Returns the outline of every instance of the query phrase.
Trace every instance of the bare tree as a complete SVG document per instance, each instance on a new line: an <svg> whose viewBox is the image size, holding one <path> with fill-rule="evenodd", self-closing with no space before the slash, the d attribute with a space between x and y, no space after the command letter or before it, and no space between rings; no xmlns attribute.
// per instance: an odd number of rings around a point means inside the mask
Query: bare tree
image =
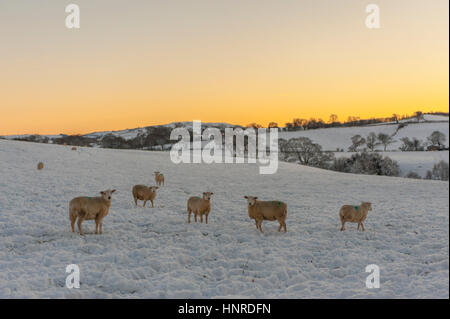
<svg viewBox="0 0 450 319"><path fill-rule="evenodd" d="M369 149L373 152L375 150L376 146L380 144L377 140L377 137L375 133L374 132L370 132L366 139L366 144Z"/></svg>
<svg viewBox="0 0 450 319"><path fill-rule="evenodd" d="M347 149L351 152L356 152L359 146L364 145L366 142L366 140L358 134L359 135L356 135L351 138L352 142L352 145Z"/></svg>
<svg viewBox="0 0 450 319"><path fill-rule="evenodd" d="M383 133L379 133L377 137L380 142L384 147L384 151L386 151L388 145L392 144L394 141L393 137L387 134Z"/></svg>
<svg viewBox="0 0 450 319"><path fill-rule="evenodd" d="M335 114L331 114L329 118L329 123L334 123L338 122L338 116Z"/></svg>

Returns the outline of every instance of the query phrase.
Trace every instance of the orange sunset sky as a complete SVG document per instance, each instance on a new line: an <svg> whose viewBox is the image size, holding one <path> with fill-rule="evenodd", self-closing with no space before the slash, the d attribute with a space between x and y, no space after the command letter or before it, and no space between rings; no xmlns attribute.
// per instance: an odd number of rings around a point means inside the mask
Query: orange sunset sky
<svg viewBox="0 0 450 319"><path fill-rule="evenodd" d="M449 111L449 0L294 0L207 0L129 1L45 0L39 1L17 0L1 0L0 6L0 134L71 134L105 130L114 130L197 119L207 122L226 122L243 125L254 122L265 125L272 120L282 125L294 118L323 118L326 122L332 112L344 120L351 115L363 118L389 116L393 113L405 114L417 111ZM65 6L70 3L79 4L81 12L81 29L65 28ZM380 6L381 29L369 29L365 27L366 7L371 2Z"/></svg>

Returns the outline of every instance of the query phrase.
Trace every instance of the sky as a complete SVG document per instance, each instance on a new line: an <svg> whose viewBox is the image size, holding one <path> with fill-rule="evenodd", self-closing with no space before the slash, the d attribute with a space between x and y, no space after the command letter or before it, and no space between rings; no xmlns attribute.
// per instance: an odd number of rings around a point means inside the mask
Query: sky
<svg viewBox="0 0 450 319"><path fill-rule="evenodd" d="M326 122L331 114L337 114L341 121L352 115L364 118L389 116L393 113L408 114L418 111L449 111L449 0L167 0L163 1L141 0L70 0L0 0L0 134L77 134L106 130L115 130L181 121L225 122L244 125L254 122L264 125L273 121L281 126L295 118L323 118ZM65 6L71 3L80 5L80 29L67 29ZM366 28L366 5L375 2L380 8L380 29Z"/></svg>

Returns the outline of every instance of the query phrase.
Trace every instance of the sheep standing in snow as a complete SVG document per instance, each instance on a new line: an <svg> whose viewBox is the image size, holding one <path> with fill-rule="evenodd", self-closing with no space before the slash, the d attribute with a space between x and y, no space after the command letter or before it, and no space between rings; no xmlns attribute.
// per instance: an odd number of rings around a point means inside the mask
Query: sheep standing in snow
<svg viewBox="0 0 450 319"><path fill-rule="evenodd" d="M345 230L345 222L351 222L358 223L357 231L361 227L364 232L365 230L363 223L367 217L368 211L372 211L372 207L370 202L362 202L360 206L344 205L342 206L339 214L342 226L340 230L342 231Z"/></svg>
<svg viewBox="0 0 450 319"><path fill-rule="evenodd" d="M39 162L37 165L37 169L40 170L41 170L45 167L44 166L43 162Z"/></svg>
<svg viewBox="0 0 450 319"><path fill-rule="evenodd" d="M248 207L248 214L250 218L255 220L256 228L263 232L261 226L263 220L273 221L278 220L280 225L278 231L284 228L284 232L287 232L285 220L287 215L287 205L280 201L257 201L258 197L248 196L244 196L245 199L247 199Z"/></svg>
<svg viewBox="0 0 450 319"><path fill-rule="evenodd" d="M164 185L165 180L164 179L164 175L159 172L154 172L155 176L155 181L158 186Z"/></svg>
<svg viewBox="0 0 450 319"><path fill-rule="evenodd" d="M75 221L79 218L77 223L80 235L84 235L82 228L82 222L85 220L95 220L96 226L95 234L102 233L103 218L108 214L111 203L112 195L116 190L108 190L100 192L102 197L77 197L71 200L69 204L69 216L71 222L72 232L75 232L74 227Z"/></svg>
<svg viewBox="0 0 450 319"><path fill-rule="evenodd" d="M71 148L72 151L76 151L77 149L78 148L74 146Z"/></svg>
<svg viewBox="0 0 450 319"><path fill-rule="evenodd" d="M187 203L188 219L188 223L190 223L191 213L194 213L195 222L197 222L197 216L200 215L200 222L203 222L203 215L205 215L206 223L207 225L208 221L208 214L209 216L211 205L210 207L210 202L211 196L214 194L211 192L203 192L202 197L202 198L196 196L192 197L189 198Z"/></svg>
<svg viewBox="0 0 450 319"><path fill-rule="evenodd" d="M144 185L135 185L132 190L133 197L136 205L137 207L137 202L138 200L142 200L144 201L143 208L148 200L150 200L152 204L152 207L154 207L154 200L157 194L157 189L159 188L158 186L154 186L148 187Z"/></svg>

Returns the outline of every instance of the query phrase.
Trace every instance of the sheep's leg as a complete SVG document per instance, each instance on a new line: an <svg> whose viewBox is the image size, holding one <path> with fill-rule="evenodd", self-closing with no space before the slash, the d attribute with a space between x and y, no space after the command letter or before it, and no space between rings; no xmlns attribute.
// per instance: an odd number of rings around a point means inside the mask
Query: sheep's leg
<svg viewBox="0 0 450 319"><path fill-rule="evenodd" d="M80 235L84 235L83 233L82 226L83 218L79 217L78 220L77 224L80 234Z"/></svg>
<svg viewBox="0 0 450 319"><path fill-rule="evenodd" d="M194 212L194 217L196 223L197 221L197 212Z"/></svg>
<svg viewBox="0 0 450 319"><path fill-rule="evenodd" d="M207 225L208 223L208 214L205 214L205 219Z"/></svg>
<svg viewBox="0 0 450 319"><path fill-rule="evenodd" d="M102 234L103 233L102 228L103 224L101 220L100 225L100 234Z"/></svg>
<svg viewBox="0 0 450 319"><path fill-rule="evenodd" d="M72 232L75 232L74 225L76 221L77 217L76 215L71 215L70 217Z"/></svg>
<svg viewBox="0 0 450 319"><path fill-rule="evenodd" d="M152 208L154 208L154 204L153 200L150 200L152 205Z"/></svg>
<svg viewBox="0 0 450 319"><path fill-rule="evenodd" d="M262 226L262 220L258 220L257 223L257 228L261 231L259 232L263 233Z"/></svg>
<svg viewBox="0 0 450 319"><path fill-rule="evenodd" d="M147 200L144 200L143 208L144 207L145 207Z"/></svg>
<svg viewBox="0 0 450 319"><path fill-rule="evenodd" d="M283 222L279 221L279 225L278 232L280 232L282 227L282 223Z"/></svg>
<svg viewBox="0 0 450 319"><path fill-rule="evenodd" d="M98 220L95 220L96 225L95 228L95 234L98 234L99 223Z"/></svg>
<svg viewBox="0 0 450 319"><path fill-rule="evenodd" d="M287 227L285 221L283 221L283 226L285 234L287 231Z"/></svg>
<svg viewBox="0 0 450 319"><path fill-rule="evenodd" d="M362 231L365 231L365 228L362 222L361 223Z"/></svg>
<svg viewBox="0 0 450 319"><path fill-rule="evenodd" d="M360 228L361 223L359 222L358 221L357 230L361 229Z"/></svg>
<svg viewBox="0 0 450 319"><path fill-rule="evenodd" d="M345 226L344 228L345 224L345 222L343 219L341 222L342 226L340 230L341 231L345 230Z"/></svg>
<svg viewBox="0 0 450 319"><path fill-rule="evenodd" d="M203 223L203 215L204 214L200 213L200 222Z"/></svg>
<svg viewBox="0 0 450 319"><path fill-rule="evenodd" d="M137 199L138 198L134 197L135 206L137 207L138 203L137 204Z"/></svg>

